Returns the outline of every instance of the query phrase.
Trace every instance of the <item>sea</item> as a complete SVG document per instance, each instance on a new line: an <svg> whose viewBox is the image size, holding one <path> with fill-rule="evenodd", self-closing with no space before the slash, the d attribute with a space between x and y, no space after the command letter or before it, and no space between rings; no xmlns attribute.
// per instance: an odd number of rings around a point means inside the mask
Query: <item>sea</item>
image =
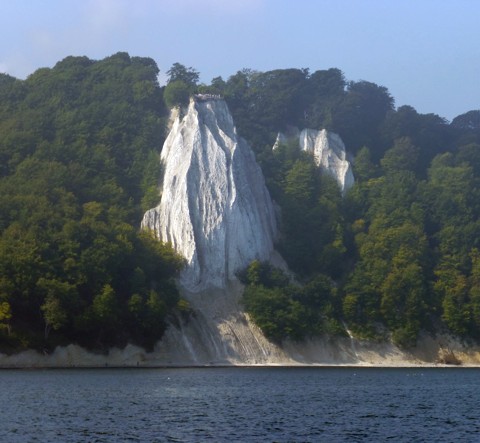
<svg viewBox="0 0 480 443"><path fill-rule="evenodd" d="M480 442L480 368L381 368L311 367L307 368L263 367L226 368L140 369L109 369L0 370L0 442L282 442Z"/></svg>

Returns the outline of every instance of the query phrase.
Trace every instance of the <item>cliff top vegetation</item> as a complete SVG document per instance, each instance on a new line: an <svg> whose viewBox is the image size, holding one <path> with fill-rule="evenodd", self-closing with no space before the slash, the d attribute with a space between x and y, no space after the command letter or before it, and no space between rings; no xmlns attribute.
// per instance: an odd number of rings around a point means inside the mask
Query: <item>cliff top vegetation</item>
<svg viewBox="0 0 480 443"><path fill-rule="evenodd" d="M394 100L386 88L367 81L349 82L338 68L310 72L306 69L288 69L260 72L244 69L226 79L214 78L209 85L198 84L198 71L176 64L170 69L167 87L158 86L158 68L153 60L119 53L98 62L84 57L67 57L51 69L39 69L23 81L0 73L0 348L7 352L29 347L48 350L57 344L73 342L99 349L132 341L150 347L163 333L169 313L178 308L179 296L173 281L183 262L172 250L138 229L143 211L158 203L159 152L164 141L169 106L193 93L219 94L226 99L240 135L250 143L262 168L268 188L282 210L281 237L278 246L304 290L257 279L247 279L246 305L266 333L276 340L297 339L322 332L334 333L344 321L355 332L366 337L385 337L385 330L399 344L412 345L422 330L447 330L462 337L480 340L480 198L480 110L473 110L448 121L435 114L419 114L411 106L394 107ZM277 132L295 127L325 128L339 134L353 157L356 183L343 199L335 182L316 169L311 158L289 144L272 151Z"/></svg>

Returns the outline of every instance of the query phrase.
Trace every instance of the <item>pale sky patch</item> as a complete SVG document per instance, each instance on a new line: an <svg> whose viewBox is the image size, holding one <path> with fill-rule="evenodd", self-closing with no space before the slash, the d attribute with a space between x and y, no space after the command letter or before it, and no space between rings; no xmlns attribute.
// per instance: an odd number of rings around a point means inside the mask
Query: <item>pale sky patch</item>
<svg viewBox="0 0 480 443"><path fill-rule="evenodd" d="M5 73L18 78L25 78L29 74L33 72L32 69L31 61L28 57L23 54L16 54L12 55L9 55L1 60L0 61L0 73ZM26 73L22 76L17 73Z"/></svg>
<svg viewBox="0 0 480 443"><path fill-rule="evenodd" d="M0 73L7 73L9 70L8 64L0 61Z"/></svg>
<svg viewBox="0 0 480 443"><path fill-rule="evenodd" d="M58 46L58 40L51 31L49 31L46 29L34 29L29 33L29 37L32 45L32 49L34 49L37 51L41 51L47 53L51 52L54 48Z"/></svg>
<svg viewBox="0 0 480 443"><path fill-rule="evenodd" d="M152 0L148 3L152 3L157 5L157 7L165 11L177 13L182 12L186 12L196 14L203 16L210 14L230 16L237 14L253 13L258 12L263 8L265 1L263 0L178 0L174 1L170 0Z"/></svg>
<svg viewBox="0 0 480 443"><path fill-rule="evenodd" d="M128 24L131 10L135 8L132 3L125 0L88 0L85 4L82 20L85 23L86 27L96 31L103 31L111 29L118 29Z"/></svg>
<svg viewBox="0 0 480 443"><path fill-rule="evenodd" d="M207 83L214 77L221 76L226 79L242 68L264 71L282 68L310 68L310 72L320 69L339 68L348 80L368 80L388 88L398 105L412 105L421 113L436 113L449 119L467 111L480 108L480 89L477 82L480 77L480 28L477 21L480 16L480 1L472 0L390 0L76 0L0 0L0 68L17 78L25 78L40 67L51 67L68 55L85 56L97 60L123 50L133 56L151 57L157 62L164 80L166 71L177 61L199 71L201 81Z"/></svg>

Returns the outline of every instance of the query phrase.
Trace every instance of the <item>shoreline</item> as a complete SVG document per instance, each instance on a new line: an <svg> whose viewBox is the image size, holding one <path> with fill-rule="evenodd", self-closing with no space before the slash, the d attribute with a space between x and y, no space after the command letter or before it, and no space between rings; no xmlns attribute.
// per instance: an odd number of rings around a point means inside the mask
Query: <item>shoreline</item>
<svg viewBox="0 0 480 443"><path fill-rule="evenodd" d="M328 364L316 363L314 364L235 364L230 365L226 364L220 365L122 365L92 366L84 366L80 365L66 366L61 365L57 366L8 366L0 365L0 372L11 370L25 371L52 370L118 370L131 369L137 370L154 369L160 370L183 369L272 369L276 368L281 369L388 369L480 369L480 364L473 364L455 365L427 363L398 365L392 364Z"/></svg>
<svg viewBox="0 0 480 443"><path fill-rule="evenodd" d="M226 352L215 355L202 354L175 349L160 341L151 352L130 343L123 348L112 348L102 353L91 351L74 344L56 347L51 353L42 353L32 349L9 355L0 353L0 369L16 369L20 370L39 369L137 369L249 368L407 368L415 369L430 368L480 368L480 348L476 346L469 346L450 337L439 337L435 340L425 335L418 343L417 347L407 350L401 349L389 342L381 343L368 342L352 338L331 340L319 339L302 343L286 342L282 347L262 348L263 353L253 352L243 354Z"/></svg>

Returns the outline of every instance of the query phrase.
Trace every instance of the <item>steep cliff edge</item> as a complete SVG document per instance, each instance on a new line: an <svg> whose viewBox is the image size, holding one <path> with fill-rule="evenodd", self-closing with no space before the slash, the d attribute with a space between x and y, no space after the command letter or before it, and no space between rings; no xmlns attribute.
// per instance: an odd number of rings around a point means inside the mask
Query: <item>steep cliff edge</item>
<svg viewBox="0 0 480 443"><path fill-rule="evenodd" d="M222 99L198 101L191 99L186 115L182 118L178 112L174 115L172 128L162 150L161 159L164 167L163 190L160 205L146 213L141 227L153 229L162 241L170 242L176 250L186 258L187 265L179 280L182 287L191 292L197 292L212 288L225 288L228 281L234 279L236 272L246 267L253 259L268 260L273 252L276 233L276 223L272 203L264 183L264 178L251 150L245 140L238 136L226 103Z"/></svg>
<svg viewBox="0 0 480 443"><path fill-rule="evenodd" d="M336 179L342 192L346 192L354 183L354 178L351 165L347 158L347 154L345 146L339 135L325 129L317 130L307 128L299 132L298 130L287 136L281 133L278 134L276 143L273 148L274 150L281 143L285 143L291 140L298 140L300 149L313 155L314 160L316 165Z"/></svg>
<svg viewBox="0 0 480 443"><path fill-rule="evenodd" d="M164 144L161 156L164 171L161 202L157 207L146 212L141 227L154 230L159 239L171 243L176 250L186 258L187 264L179 279L179 284L182 294L191 303L192 313L188 319L180 316L172 322L156 350L160 360L167 364L251 364L289 361L284 352L266 339L258 328L249 321L241 306L242 287L236 278L236 273L245 268L253 259L283 261L274 250L274 242L277 231L273 205L265 185L263 175L248 144L238 136L226 103L220 99L204 100L192 99L184 116L178 111L173 114L171 130Z"/></svg>
<svg viewBox="0 0 480 443"><path fill-rule="evenodd" d="M131 358L138 358L142 365L262 365L327 364L381 364L383 358L394 364L417 361L415 356L405 354L390 344L380 346L360 342L352 338L320 338L299 343L287 341L281 347L268 341L244 311L241 302L243 287L235 277L237 271L244 268L254 259L266 260L281 259L274 251L276 228L273 206L260 169L248 144L237 135L232 118L224 101L216 99L198 101L192 100L184 116L178 112L173 115L171 131L164 145L161 156L164 169L162 198L159 205L145 214L142 227L154 230L161 240L170 242L188 261L179 281L182 294L191 303L192 313L173 318L164 336L152 354L139 356L136 350ZM313 153L317 165L325 168L337 178L344 189L354 181L342 142L323 131L306 130L299 133L300 147Z"/></svg>

